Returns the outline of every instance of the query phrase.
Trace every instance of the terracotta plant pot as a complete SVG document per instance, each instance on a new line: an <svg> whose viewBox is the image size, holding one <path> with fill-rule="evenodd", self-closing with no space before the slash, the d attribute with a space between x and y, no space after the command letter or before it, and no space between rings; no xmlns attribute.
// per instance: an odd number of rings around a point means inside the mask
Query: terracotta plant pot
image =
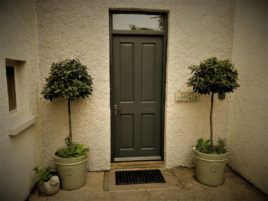
<svg viewBox="0 0 268 201"><path fill-rule="evenodd" d="M224 178L224 170L227 163L228 157L228 152L223 154L208 154L202 153L196 150L195 151L195 147L193 147L194 157L195 170L195 174L196 178L199 182L209 186L218 186L222 184L223 184Z"/></svg>
<svg viewBox="0 0 268 201"><path fill-rule="evenodd" d="M87 165L88 155L89 154L78 157L72 158L61 158L55 155L54 156L54 161L56 165L56 170L60 178L62 188L67 190L71 190L79 188L85 185L86 181Z"/></svg>

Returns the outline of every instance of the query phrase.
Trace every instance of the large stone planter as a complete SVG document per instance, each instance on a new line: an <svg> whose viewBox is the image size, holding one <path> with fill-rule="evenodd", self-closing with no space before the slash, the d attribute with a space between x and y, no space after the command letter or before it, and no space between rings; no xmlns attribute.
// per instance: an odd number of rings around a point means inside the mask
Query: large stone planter
<svg viewBox="0 0 268 201"><path fill-rule="evenodd" d="M196 150L195 151L195 147L193 147L194 157L195 170L195 174L196 178L199 182L209 186L218 186L222 184L224 179L224 171L228 158L228 153L222 154L208 154L202 153Z"/></svg>
<svg viewBox="0 0 268 201"><path fill-rule="evenodd" d="M61 158L55 155L53 156L56 167L56 170L60 178L62 188L67 190L71 190L79 188L86 184L87 161L88 159L88 154L86 155L74 158Z"/></svg>

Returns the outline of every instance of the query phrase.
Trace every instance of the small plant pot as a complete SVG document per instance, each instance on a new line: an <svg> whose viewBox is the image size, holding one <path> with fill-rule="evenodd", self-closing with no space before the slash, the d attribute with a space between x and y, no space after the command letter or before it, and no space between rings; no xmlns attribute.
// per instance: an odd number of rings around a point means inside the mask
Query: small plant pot
<svg viewBox="0 0 268 201"><path fill-rule="evenodd" d="M68 190L73 190L81 187L85 185L86 181L87 163L88 158L88 154L82 156L73 158L61 158L55 155L53 156L56 167L56 170L60 178L62 188Z"/></svg>
<svg viewBox="0 0 268 201"><path fill-rule="evenodd" d="M222 184L223 184L224 178L224 171L228 158L228 153L220 154L208 154L202 153L198 151L193 147L194 156L195 174L196 178L199 182L209 186L218 186Z"/></svg>
<svg viewBox="0 0 268 201"><path fill-rule="evenodd" d="M60 187L60 184L59 177L55 175L56 176L52 176L47 182L41 183L43 184L38 183L38 186L39 194L42 196L52 195L58 192Z"/></svg>

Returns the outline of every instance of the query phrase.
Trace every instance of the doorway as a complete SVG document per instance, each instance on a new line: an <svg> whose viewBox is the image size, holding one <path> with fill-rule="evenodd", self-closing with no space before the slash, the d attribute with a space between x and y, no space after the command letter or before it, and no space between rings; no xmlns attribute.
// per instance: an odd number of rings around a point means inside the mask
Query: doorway
<svg viewBox="0 0 268 201"><path fill-rule="evenodd" d="M141 20L137 20L137 24L129 24L129 30L114 30L117 22L112 19L113 24L111 32L111 99L112 137L112 161L116 162L121 161L159 160L163 160L163 134L164 120L163 113L165 82L164 83L165 71L165 40L166 32L160 27L158 31L139 24ZM127 16L132 15L129 19L133 19L138 16L138 18L144 16L150 19L155 19L158 17L157 26L163 26L159 21L165 19L163 15L134 13L123 13L124 17L122 23L126 23ZM113 12L110 17L114 17ZM116 17L121 14L116 13Z"/></svg>

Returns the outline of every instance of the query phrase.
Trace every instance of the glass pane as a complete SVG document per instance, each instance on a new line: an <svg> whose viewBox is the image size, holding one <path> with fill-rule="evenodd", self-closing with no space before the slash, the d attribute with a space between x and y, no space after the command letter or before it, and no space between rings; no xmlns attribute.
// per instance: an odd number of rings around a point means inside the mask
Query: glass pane
<svg viewBox="0 0 268 201"><path fill-rule="evenodd" d="M139 31L148 30L153 30L160 31L164 30L164 17L161 15L157 15L137 14L114 14L112 15L113 19L113 30L141 30Z"/></svg>
<svg viewBox="0 0 268 201"><path fill-rule="evenodd" d="M16 109L16 95L15 86L15 82L14 67L8 67L7 65L6 70L7 83L8 93L9 107L9 111L11 111L15 109Z"/></svg>

